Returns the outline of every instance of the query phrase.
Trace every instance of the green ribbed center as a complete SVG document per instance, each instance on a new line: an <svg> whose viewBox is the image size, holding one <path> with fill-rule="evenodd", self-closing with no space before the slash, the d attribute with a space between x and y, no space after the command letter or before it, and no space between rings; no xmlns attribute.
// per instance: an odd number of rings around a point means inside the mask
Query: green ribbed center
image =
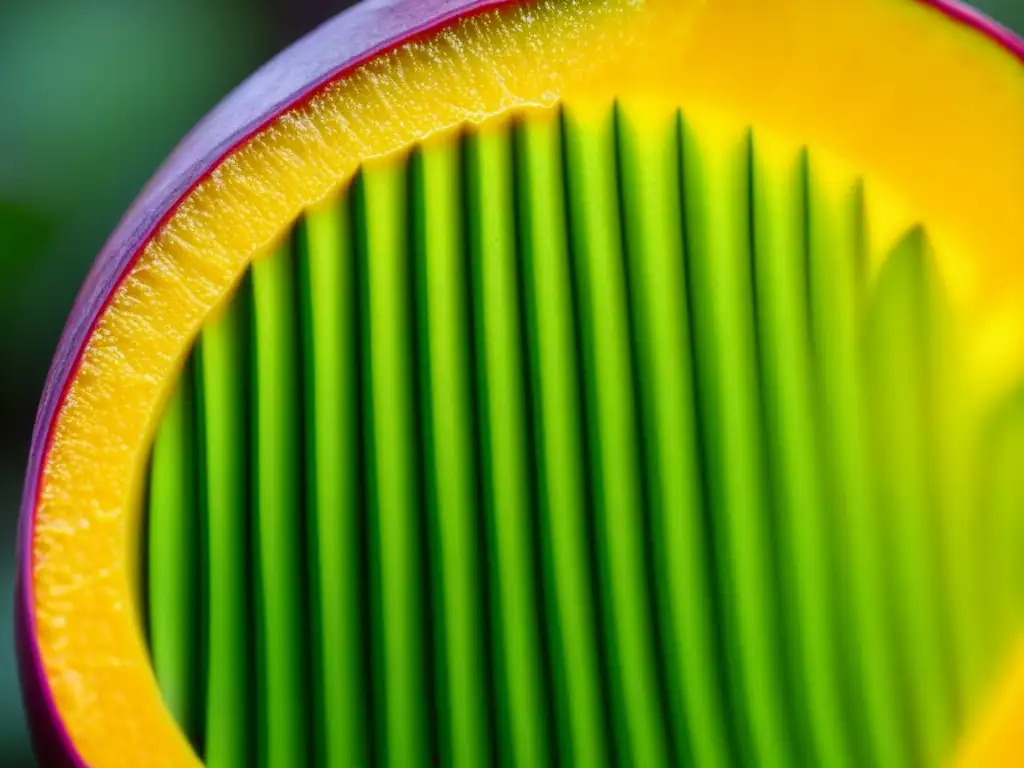
<svg viewBox="0 0 1024 768"><path fill-rule="evenodd" d="M710 140L676 114L660 120L621 108L585 117L569 108L465 131L365 167L334 204L305 215L276 255L255 262L230 305L202 331L161 424L153 452L148 505L146 594L153 663L167 702L210 768L391 765L904 766L940 764L978 704L1022 601L1019 557L1024 486L1013 479L1024 453L1024 397L979 418L964 405L950 326L923 231L909 232L874 279L868 276L863 193L824 194L812 152L764 163L756 132L730 146Z"/></svg>

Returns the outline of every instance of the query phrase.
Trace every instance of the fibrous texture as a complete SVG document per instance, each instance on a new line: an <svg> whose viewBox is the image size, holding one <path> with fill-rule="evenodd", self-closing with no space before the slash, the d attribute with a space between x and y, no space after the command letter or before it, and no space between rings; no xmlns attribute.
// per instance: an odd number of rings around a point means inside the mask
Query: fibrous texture
<svg viewBox="0 0 1024 768"><path fill-rule="evenodd" d="M751 0L541 3L467 16L439 7L401 32L407 36L451 12L441 27L351 66L233 149L155 217L107 288L86 288L102 297L64 368L61 408L44 415L45 460L29 483L28 643L68 757L93 764L321 765L451 763L932 765L1006 746L1021 609L1017 555L1021 522L1013 470L1020 455L1021 330L1024 76L1019 54L924 4L905 0L762 3Z"/></svg>

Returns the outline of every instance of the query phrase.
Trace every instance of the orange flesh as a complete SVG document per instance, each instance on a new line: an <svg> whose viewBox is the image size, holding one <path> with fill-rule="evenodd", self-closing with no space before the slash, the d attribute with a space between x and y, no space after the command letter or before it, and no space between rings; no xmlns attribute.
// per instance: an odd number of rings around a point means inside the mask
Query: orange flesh
<svg viewBox="0 0 1024 768"><path fill-rule="evenodd" d="M192 340L256 255L267 250L301 212L344 185L361 163L402 150L425 136L528 108L547 108L562 100L582 111L627 94L631 103L678 107L712 131L752 125L796 146L807 144L832 157L837 182L864 175L873 254L883 254L909 225L922 223L934 243L940 273L960 315L979 388L993 392L1024 370L1024 157L1024 66L984 36L912 0L581 0L572 4L542 0L536 5L469 18L431 40L413 43L369 63L278 120L227 159L192 192L146 249L100 319L57 419L41 483L33 537L33 578L38 643L55 703L81 757L90 765L198 765L198 760L161 701L136 612L136 541L145 458L164 399Z"/></svg>

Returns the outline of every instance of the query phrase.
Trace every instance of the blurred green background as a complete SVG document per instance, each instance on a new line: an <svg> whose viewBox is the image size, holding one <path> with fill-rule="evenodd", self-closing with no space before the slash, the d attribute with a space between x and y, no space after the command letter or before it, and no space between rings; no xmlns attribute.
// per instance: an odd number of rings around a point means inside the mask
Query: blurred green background
<svg viewBox="0 0 1024 768"><path fill-rule="evenodd" d="M351 2L344 0L178 0L158 3L121 0L3 0L0 9L0 329L0 415L0 766L32 765L19 699L11 629L15 525L33 417L50 359L76 291L96 253L138 191L183 134L232 87L274 53ZM1024 0L977 0L975 5L1024 34Z"/></svg>

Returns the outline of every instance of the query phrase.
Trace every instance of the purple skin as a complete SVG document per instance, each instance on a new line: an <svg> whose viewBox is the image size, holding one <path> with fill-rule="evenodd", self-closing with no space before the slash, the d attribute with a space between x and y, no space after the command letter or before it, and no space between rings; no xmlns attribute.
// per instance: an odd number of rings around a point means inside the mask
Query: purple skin
<svg viewBox="0 0 1024 768"><path fill-rule="evenodd" d="M86 766L73 744L53 701L36 640L32 585L32 532L40 477L54 422L89 336L114 293L152 237L189 194L230 153L277 118L361 64L408 41L428 34L463 17L523 0L366 0L326 23L269 62L238 87L186 136L133 203L96 259L71 311L50 370L37 414L21 506L18 540L19 564L15 608L15 635L23 697L36 754L42 766ZM1024 63L1024 41L982 14L954 0L917 0L986 35Z"/></svg>
<svg viewBox="0 0 1024 768"><path fill-rule="evenodd" d="M510 0L367 0L333 18L260 69L235 90L198 124L173 152L126 213L94 263L76 299L49 372L37 414L21 506L18 539L18 576L15 605L15 634L23 698L36 756L44 766L87 766L75 748L57 710L48 686L36 638L32 578L32 531L40 478L53 424L90 334L116 289L152 237L186 197L231 152L278 117L361 64L416 37L422 36L464 17L510 3Z"/></svg>

